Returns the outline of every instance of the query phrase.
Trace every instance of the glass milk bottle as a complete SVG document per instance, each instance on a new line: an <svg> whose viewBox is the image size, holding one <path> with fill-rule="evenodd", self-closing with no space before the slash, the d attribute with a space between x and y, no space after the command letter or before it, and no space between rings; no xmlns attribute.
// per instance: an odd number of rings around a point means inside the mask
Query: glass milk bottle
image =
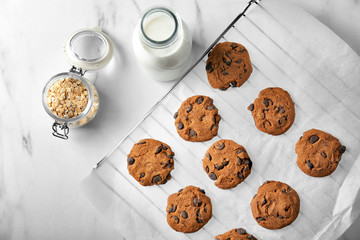
<svg viewBox="0 0 360 240"><path fill-rule="evenodd" d="M162 6L157 6L149 9L142 13L141 17L133 33L133 49L140 65L146 75L155 80L162 81L169 81L177 79L183 75L189 67L191 62L191 56L192 40L187 26L181 19L177 13L166 7Z"/></svg>

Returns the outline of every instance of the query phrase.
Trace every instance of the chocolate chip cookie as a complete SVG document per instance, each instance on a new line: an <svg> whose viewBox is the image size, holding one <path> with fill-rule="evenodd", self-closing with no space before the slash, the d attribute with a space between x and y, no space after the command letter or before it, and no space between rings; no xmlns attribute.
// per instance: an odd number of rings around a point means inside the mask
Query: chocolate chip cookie
<svg viewBox="0 0 360 240"><path fill-rule="evenodd" d="M219 140L212 145L207 151L204 157L203 162L203 167L205 171L208 175L210 179L215 181L216 186L223 189L227 189L235 187L247 178L251 172L252 162L249 157L244 147L238 144L231 140Z"/></svg>
<svg viewBox="0 0 360 240"><path fill-rule="evenodd" d="M208 80L211 86L218 89L222 90L226 90L230 87L239 87L243 85L247 80L250 76L252 72L252 67L248 51L245 47L238 43L230 42L226 42L222 43L218 43L212 50L209 54L206 64L206 69Z"/></svg>
<svg viewBox="0 0 360 240"><path fill-rule="evenodd" d="M141 185L146 186L164 184L172 178L170 173L174 168L174 153L168 145L160 141L153 139L142 139L132 147L131 151L127 157L128 170L131 176L133 176Z"/></svg>
<svg viewBox="0 0 360 240"><path fill-rule="evenodd" d="M187 98L181 105L178 111L174 115L175 121L175 125L178 133L184 140L194 142L201 142L209 140L216 136L218 132L220 117L218 110L213 103L213 99L209 97L201 95L197 95Z"/></svg>
<svg viewBox="0 0 360 240"><path fill-rule="evenodd" d="M186 233L190 233L198 231L201 228L209 221L212 216L212 207L210 198L205 195L205 191L197 187L192 186L188 186L183 189L181 189L176 193L173 194L168 197L167 208L167 221L170 227L177 231Z"/></svg>
<svg viewBox="0 0 360 240"><path fill-rule="evenodd" d="M295 109L294 104L288 92L278 87L272 88L266 88L260 92L257 99L255 99L254 103L250 104L248 108L251 112L255 122L256 127L261 131L273 135L279 135L285 133L292 125L295 119Z"/></svg>
<svg viewBox="0 0 360 240"><path fill-rule="evenodd" d="M258 240L254 236L246 232L246 230L242 228L236 228L238 229L233 229L223 234L217 235L215 238L215 240Z"/></svg>
<svg viewBox="0 0 360 240"><path fill-rule="evenodd" d="M296 144L295 151L297 154L297 164L300 169L305 173L310 176L317 177L323 177L329 175L335 171L341 159L342 155L345 151L346 147L342 145L338 139L330 134L316 129L312 129L303 133L303 135Z"/></svg>
<svg viewBox="0 0 360 240"><path fill-rule="evenodd" d="M263 185L258 188L258 191L253 198L251 202L251 208L253 216L259 225L265 228L270 229L279 229L289 225L296 219L299 213L300 209L300 200L298 195L295 190L288 185L284 183L276 181L266 181Z"/></svg>

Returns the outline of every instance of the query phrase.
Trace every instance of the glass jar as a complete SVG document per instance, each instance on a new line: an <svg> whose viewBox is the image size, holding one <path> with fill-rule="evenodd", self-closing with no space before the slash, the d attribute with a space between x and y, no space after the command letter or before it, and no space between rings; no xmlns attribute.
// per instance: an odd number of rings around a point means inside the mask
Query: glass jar
<svg viewBox="0 0 360 240"><path fill-rule="evenodd" d="M54 136L64 139L68 139L69 128L81 127L89 122L95 117L99 107L99 96L95 87L88 79L83 76L86 71L96 70L106 65L111 59L113 55L113 45L110 38L102 32L100 28L94 28L90 29L84 29L77 31L71 35L65 44L65 54L69 63L73 65L69 71L57 74L50 78L43 89L42 98L43 106L45 110L55 121L52 126Z"/></svg>
<svg viewBox="0 0 360 240"><path fill-rule="evenodd" d="M181 19L177 13L164 6L157 6L149 9L142 13L138 23L133 32L133 49L139 63L145 74L146 74L151 78L160 81L169 81L174 80L182 76L190 66L191 60L191 54L192 42L191 35L187 26Z"/></svg>

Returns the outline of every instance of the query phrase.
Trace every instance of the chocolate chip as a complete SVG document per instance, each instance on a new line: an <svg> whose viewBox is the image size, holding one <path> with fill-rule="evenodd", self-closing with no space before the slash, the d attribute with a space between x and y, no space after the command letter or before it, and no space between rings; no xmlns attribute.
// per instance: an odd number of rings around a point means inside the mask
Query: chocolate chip
<svg viewBox="0 0 360 240"><path fill-rule="evenodd" d="M263 201L261 205L262 206L266 204L267 202L266 198L264 197Z"/></svg>
<svg viewBox="0 0 360 240"><path fill-rule="evenodd" d="M230 54L231 56L230 52L226 52L225 55L230 58Z"/></svg>
<svg viewBox="0 0 360 240"><path fill-rule="evenodd" d="M238 159L238 164L241 165L243 164L243 158L242 160L239 156Z"/></svg>
<svg viewBox="0 0 360 240"><path fill-rule="evenodd" d="M343 145L341 145L339 149L339 151L341 154L345 152L346 151L346 147Z"/></svg>
<svg viewBox="0 0 360 240"><path fill-rule="evenodd" d="M177 210L177 206L175 205L176 206L172 205L171 206L170 208L169 206L168 213L175 212Z"/></svg>
<svg viewBox="0 0 360 240"><path fill-rule="evenodd" d="M314 165L309 161L307 162L306 163L306 164L309 168L310 170L314 168Z"/></svg>
<svg viewBox="0 0 360 240"><path fill-rule="evenodd" d="M244 179L244 175L243 177L242 173L238 172L238 174L237 174L239 179Z"/></svg>
<svg viewBox="0 0 360 240"><path fill-rule="evenodd" d="M220 87L222 88L218 88L220 89L218 90L225 91L229 88L224 87Z"/></svg>
<svg viewBox="0 0 360 240"><path fill-rule="evenodd" d="M287 193L286 189L282 189L282 193Z"/></svg>
<svg viewBox="0 0 360 240"><path fill-rule="evenodd" d="M187 122L188 120L190 119L186 116L184 117Z"/></svg>
<svg viewBox="0 0 360 240"><path fill-rule="evenodd" d="M290 206L286 206L285 209L285 211L288 211L290 208Z"/></svg>
<svg viewBox="0 0 360 240"><path fill-rule="evenodd" d="M240 53L244 52L244 50L245 49L241 48L239 50Z"/></svg>
<svg viewBox="0 0 360 240"><path fill-rule="evenodd" d="M140 141L142 142L139 142L136 144L141 145L147 143L144 141Z"/></svg>
<svg viewBox="0 0 360 240"><path fill-rule="evenodd" d="M246 238L250 240L255 240L256 238L252 235L251 235Z"/></svg>
<svg viewBox="0 0 360 240"><path fill-rule="evenodd" d="M218 143L216 146L215 144L215 148L219 150L220 150L224 149L225 145L224 143L220 143L222 144Z"/></svg>
<svg viewBox="0 0 360 240"><path fill-rule="evenodd" d="M211 172L208 176L211 178L209 179L216 180L217 179L217 175L216 177L215 173Z"/></svg>
<svg viewBox="0 0 360 240"><path fill-rule="evenodd" d="M257 222L261 223L259 222L263 221L267 221L263 218L261 217L257 217L259 218L256 218Z"/></svg>
<svg viewBox="0 0 360 240"><path fill-rule="evenodd" d="M237 150L237 154L241 154L242 152L246 152L244 151L246 150L241 149Z"/></svg>
<svg viewBox="0 0 360 240"><path fill-rule="evenodd" d="M188 217L188 213L185 211L184 211L181 213L181 217L185 219Z"/></svg>
<svg viewBox="0 0 360 240"><path fill-rule="evenodd" d="M247 71L246 67L245 69L244 67L244 73L248 72Z"/></svg>
<svg viewBox="0 0 360 240"><path fill-rule="evenodd" d="M282 114L286 113L285 112L285 111L284 107L283 107L279 105L279 112Z"/></svg>
<svg viewBox="0 0 360 240"><path fill-rule="evenodd" d="M227 166L229 163L229 161L226 161L222 162L222 164L223 166Z"/></svg>
<svg viewBox="0 0 360 240"><path fill-rule="evenodd" d="M234 82L230 82L230 86L233 87L237 87L237 82L235 80Z"/></svg>
<svg viewBox="0 0 360 240"><path fill-rule="evenodd" d="M182 188L178 190L178 194L179 193L183 191L183 188Z"/></svg>
<svg viewBox="0 0 360 240"><path fill-rule="evenodd" d="M278 121L278 122L280 125L286 122L287 118L285 116L281 117Z"/></svg>
<svg viewBox="0 0 360 240"><path fill-rule="evenodd" d="M204 221L202 219L198 218L196 218L196 221L199 223L203 223Z"/></svg>
<svg viewBox="0 0 360 240"><path fill-rule="evenodd" d="M170 169L174 167L172 166L175 164L172 163L170 163L165 166L166 169Z"/></svg>
<svg viewBox="0 0 360 240"><path fill-rule="evenodd" d="M290 192L291 190L291 188L289 186L287 189L287 192Z"/></svg>
<svg viewBox="0 0 360 240"><path fill-rule="evenodd" d="M179 122L177 126L178 129L181 130L184 128L184 124L180 122Z"/></svg>
<svg viewBox="0 0 360 240"><path fill-rule="evenodd" d="M280 215L276 216L280 219L284 219L284 217Z"/></svg>
<svg viewBox="0 0 360 240"><path fill-rule="evenodd" d="M175 120L178 116L178 112L175 112L173 116L173 117Z"/></svg>
<svg viewBox="0 0 360 240"><path fill-rule="evenodd" d="M203 102L204 100L205 99L201 96L197 98L196 101L198 104L204 103Z"/></svg>
<svg viewBox="0 0 360 240"><path fill-rule="evenodd" d="M128 164L130 165L134 164L135 160L133 157L128 157L127 160Z"/></svg>
<svg viewBox="0 0 360 240"><path fill-rule="evenodd" d="M310 143L313 144L319 140L319 137L315 135L312 135L309 139Z"/></svg>
<svg viewBox="0 0 360 240"><path fill-rule="evenodd" d="M141 173L140 176L140 178L143 178L145 175L145 173Z"/></svg>
<svg viewBox="0 0 360 240"><path fill-rule="evenodd" d="M157 154L161 152L162 150L162 146L158 146L160 147L156 147L158 148L156 149L155 154Z"/></svg>
<svg viewBox="0 0 360 240"><path fill-rule="evenodd" d="M206 203L205 205L204 203L204 212L207 213ZM204 194L205 194L205 193L204 192Z"/></svg>
<svg viewBox="0 0 360 240"><path fill-rule="evenodd" d="M238 64L242 62L244 60L240 59L235 61L237 62L235 63L239 63Z"/></svg>
<svg viewBox="0 0 360 240"><path fill-rule="evenodd" d="M244 158L244 164L248 165L251 170L252 165L252 161L250 159L246 158L245 160Z"/></svg>
<svg viewBox="0 0 360 240"><path fill-rule="evenodd" d="M215 169L220 170L224 168L224 167L225 166L216 164L214 165Z"/></svg>
<svg viewBox="0 0 360 240"><path fill-rule="evenodd" d="M236 230L239 234L244 235L246 234L246 230L242 228L239 228Z"/></svg>
<svg viewBox="0 0 360 240"><path fill-rule="evenodd" d="M205 108L208 110L214 110L216 107L214 105L210 105Z"/></svg>
<svg viewBox="0 0 360 240"><path fill-rule="evenodd" d="M214 71L212 70L214 70L211 62L207 63L206 67L206 71L208 71L210 73Z"/></svg>
<svg viewBox="0 0 360 240"><path fill-rule="evenodd" d="M327 158L327 154L324 152L322 152L321 155L325 158Z"/></svg>
<svg viewBox="0 0 360 240"><path fill-rule="evenodd" d="M263 103L267 108L269 106L269 102L268 99L264 98Z"/></svg>
<svg viewBox="0 0 360 240"><path fill-rule="evenodd" d="M202 202L199 201L197 197L196 196L193 200L193 202L196 207L201 206ZM200 214L200 218L201 217L200 213L198 213L198 217Z"/></svg>
<svg viewBox="0 0 360 240"><path fill-rule="evenodd" d="M213 125L212 124L211 131L219 126L217 125Z"/></svg>
<svg viewBox="0 0 360 240"><path fill-rule="evenodd" d="M157 175L153 177L152 182L155 184L157 184L161 182L162 181L162 177L159 175Z"/></svg>
<svg viewBox="0 0 360 240"><path fill-rule="evenodd" d="M237 48L239 46L235 43L231 43L230 47L233 49Z"/></svg>
<svg viewBox="0 0 360 240"><path fill-rule="evenodd" d="M191 112L193 108L193 106L191 104L185 108L187 113Z"/></svg>
<svg viewBox="0 0 360 240"><path fill-rule="evenodd" d="M209 172L209 167L207 165L205 169L208 174Z"/></svg>
<svg viewBox="0 0 360 240"><path fill-rule="evenodd" d="M206 153L206 157L208 157L210 161L212 160L212 156L208 153Z"/></svg>
<svg viewBox="0 0 360 240"><path fill-rule="evenodd" d="M176 216L172 216L177 224L178 222L179 224L179 218Z"/></svg>
<svg viewBox="0 0 360 240"><path fill-rule="evenodd" d="M167 157L171 159L173 159L173 155L169 154L171 155L166 154Z"/></svg>
<svg viewBox="0 0 360 240"><path fill-rule="evenodd" d="M205 194L205 191L203 189L199 189L200 192L204 194Z"/></svg>
<svg viewBox="0 0 360 240"><path fill-rule="evenodd" d="M248 110L253 111L254 109L254 104L252 103L248 106Z"/></svg>
<svg viewBox="0 0 360 240"><path fill-rule="evenodd" d="M232 61L231 59L223 58L223 62L228 66L230 66Z"/></svg>
<svg viewBox="0 0 360 240"><path fill-rule="evenodd" d="M194 130L190 129L189 132L190 137L196 137L197 135L197 134Z"/></svg>

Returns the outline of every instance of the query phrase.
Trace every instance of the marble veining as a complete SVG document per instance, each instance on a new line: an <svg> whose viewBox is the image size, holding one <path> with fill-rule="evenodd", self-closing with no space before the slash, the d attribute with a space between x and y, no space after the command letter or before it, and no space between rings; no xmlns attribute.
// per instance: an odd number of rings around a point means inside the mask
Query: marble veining
<svg viewBox="0 0 360 240"><path fill-rule="evenodd" d="M246 5L247 0L229 0L225 1L209 0L184 1L164 0L80 1L6 0L0 3L0 90L0 240L42 239L61 240L66 239L87 240L104 239L108 240L123 239L91 204L81 191L80 183L89 173L93 167L173 84L155 82L143 75L139 70L132 50L131 41L132 32L138 20L140 13L152 5L159 4L167 5L177 11L189 27L192 34L194 46L193 58L197 58ZM101 107L95 119L86 126L78 129L71 129L69 141L63 141L51 136L51 125L54 121L44 112L41 101L41 94L45 83L52 75L71 69L63 54L63 45L66 38L77 29L93 27L98 25L114 39L115 55L109 65L95 73L88 72L85 76L95 83L100 95ZM288 0L299 5L316 17L346 41L356 52L360 55L360 7L359 0L346 1L324 0ZM356 240L355 227L349 234L342 239Z"/></svg>

